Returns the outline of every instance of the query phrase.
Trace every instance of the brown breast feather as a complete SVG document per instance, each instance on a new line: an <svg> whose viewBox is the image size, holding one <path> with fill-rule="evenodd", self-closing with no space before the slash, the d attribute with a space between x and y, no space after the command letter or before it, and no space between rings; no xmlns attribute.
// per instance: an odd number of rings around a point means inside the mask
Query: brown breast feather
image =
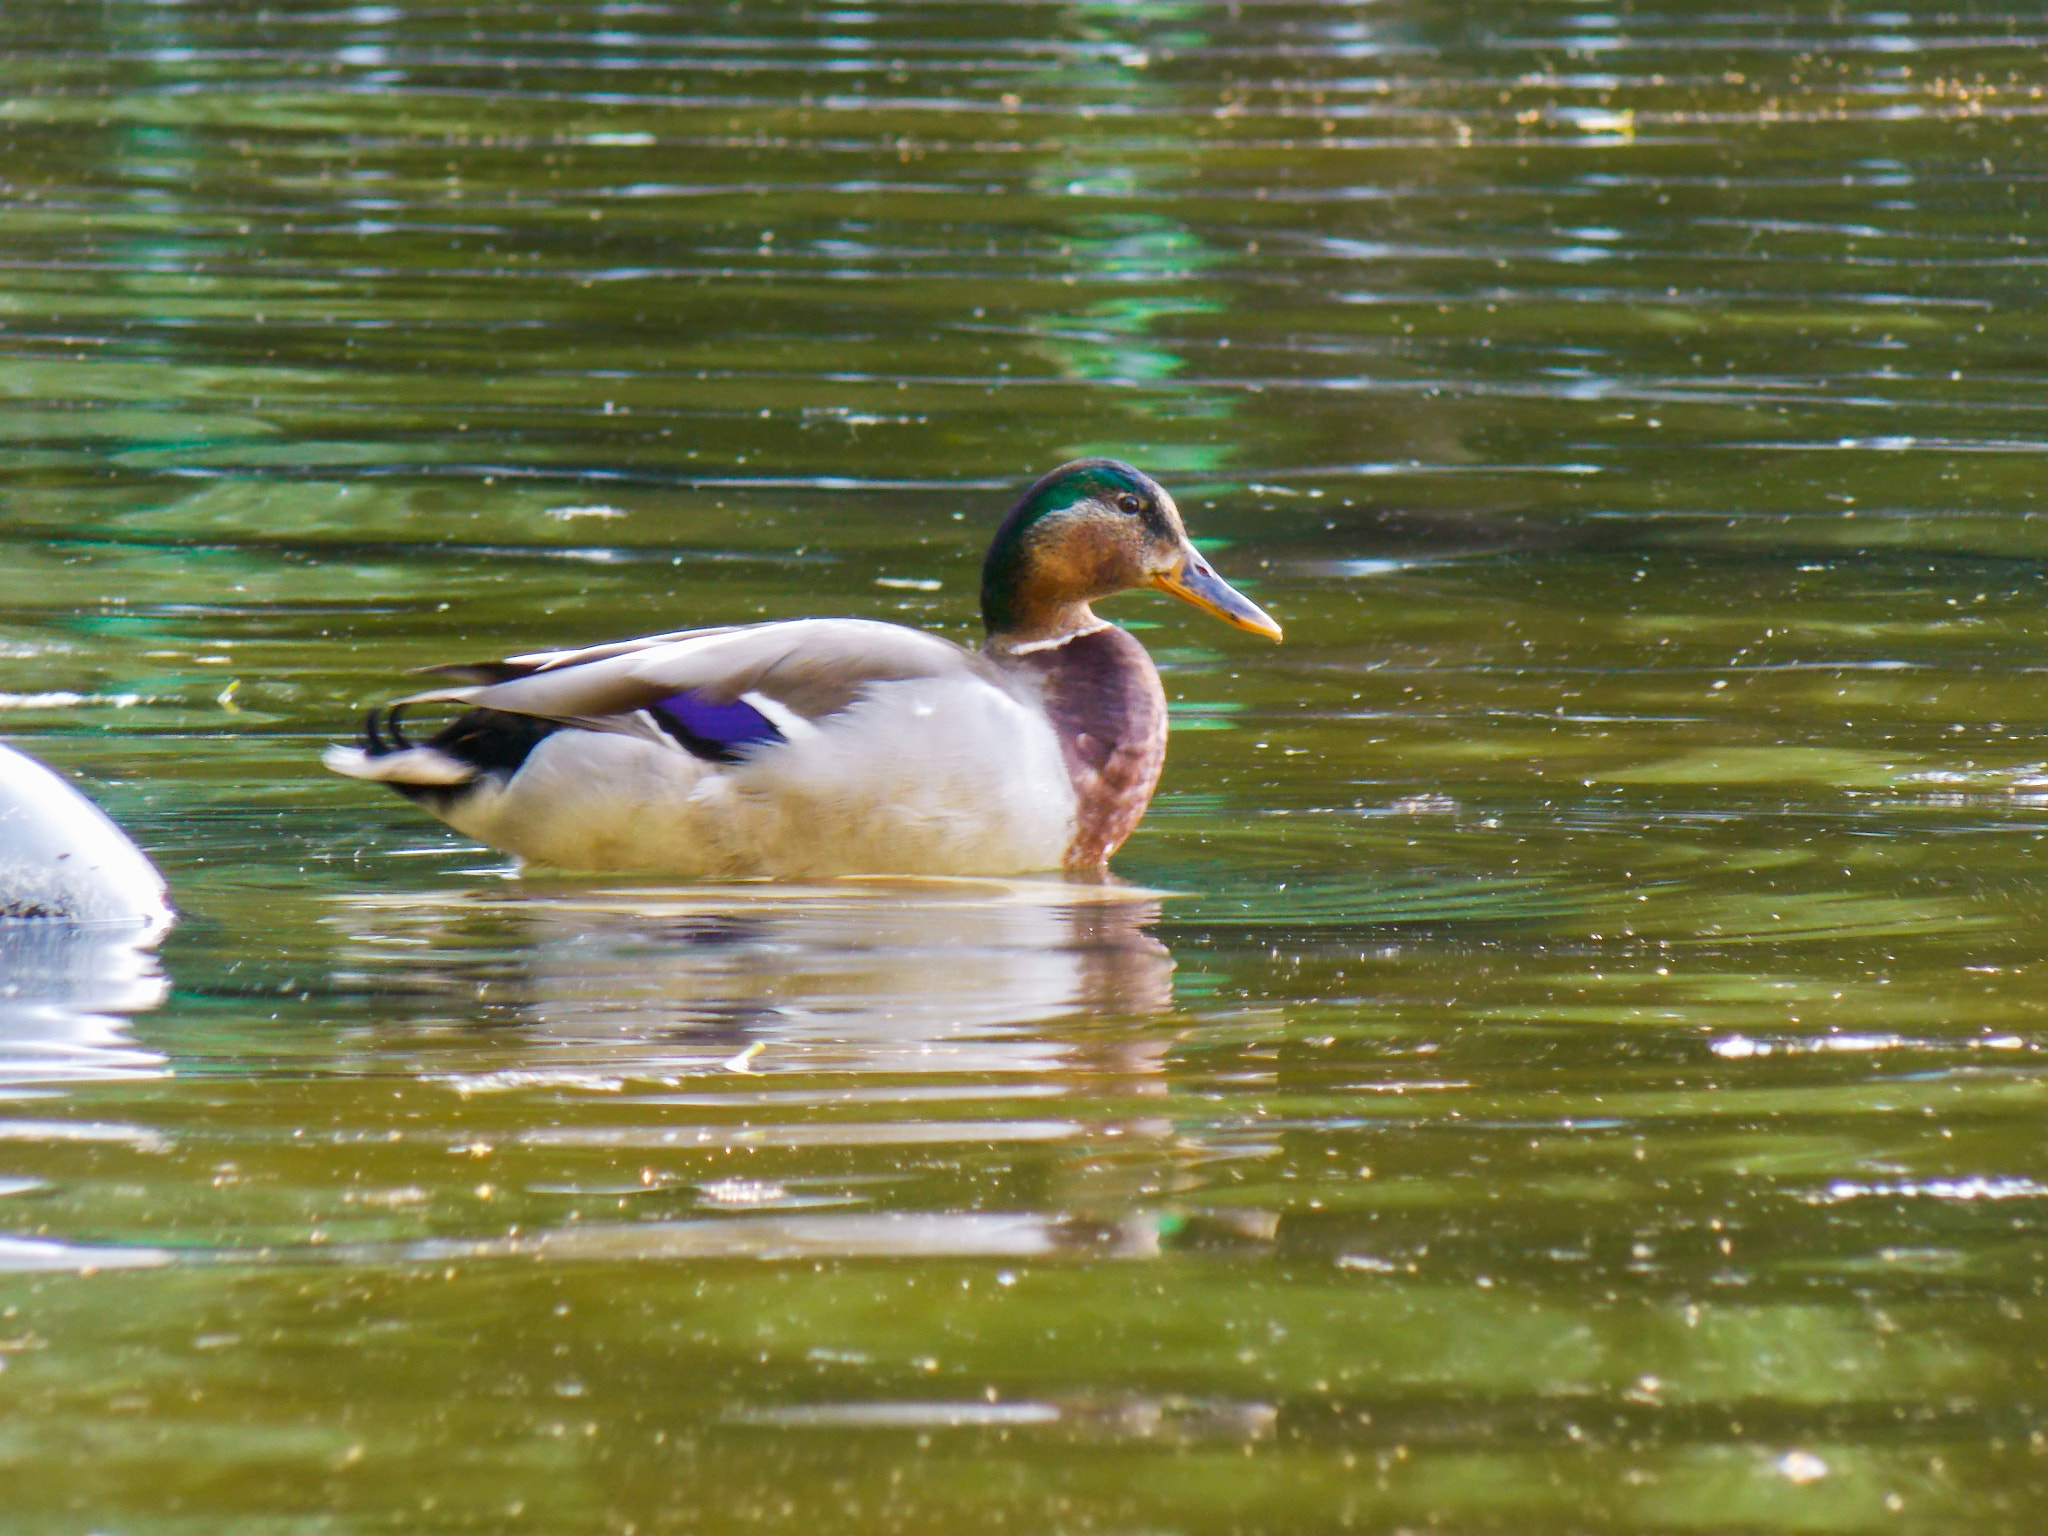
<svg viewBox="0 0 2048 1536"><path fill-rule="evenodd" d="M1058 737L1077 800L1076 832L1064 858L1069 868L1095 868L1105 862L1131 833L1147 808L1163 767L1167 734L1166 699L1156 671L1143 645L1121 628L1106 626L1051 648L1009 658L1005 665L1040 679L1046 711Z"/></svg>

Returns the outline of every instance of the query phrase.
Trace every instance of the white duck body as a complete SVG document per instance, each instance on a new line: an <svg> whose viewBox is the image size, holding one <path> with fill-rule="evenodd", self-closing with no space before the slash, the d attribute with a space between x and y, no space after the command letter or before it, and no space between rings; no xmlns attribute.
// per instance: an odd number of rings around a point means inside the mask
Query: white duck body
<svg viewBox="0 0 2048 1536"><path fill-rule="evenodd" d="M151 861L97 805L40 761L0 744L0 919L37 918L77 923L114 924L140 930L146 942L154 942L172 923L165 881Z"/></svg>
<svg viewBox="0 0 2048 1536"><path fill-rule="evenodd" d="M1010 873L1059 868L1076 838L1077 795L1060 743L1029 674L1014 674L944 638L870 620L822 619L690 632L443 672L504 680L422 694L404 703L444 701L548 723L510 772L468 759L447 731L425 746L329 748L328 767L404 790L458 831L531 862L567 869L638 870L679 876ZM727 728L751 715L756 739L708 742L688 729L713 718Z"/></svg>

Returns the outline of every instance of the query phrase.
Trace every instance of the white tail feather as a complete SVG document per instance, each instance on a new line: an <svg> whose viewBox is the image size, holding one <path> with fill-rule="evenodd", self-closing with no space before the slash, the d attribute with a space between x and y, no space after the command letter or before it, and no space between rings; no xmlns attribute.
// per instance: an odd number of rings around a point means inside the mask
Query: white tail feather
<svg viewBox="0 0 2048 1536"><path fill-rule="evenodd" d="M477 770L472 766L431 747L414 747L376 756L358 747L331 745L323 753L323 764L334 772L361 780L429 786L453 786L469 783L477 777Z"/></svg>

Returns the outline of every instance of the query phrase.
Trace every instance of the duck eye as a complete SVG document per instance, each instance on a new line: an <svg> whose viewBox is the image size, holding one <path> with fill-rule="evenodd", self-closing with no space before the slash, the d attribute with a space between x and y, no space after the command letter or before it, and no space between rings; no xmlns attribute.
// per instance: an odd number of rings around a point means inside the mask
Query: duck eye
<svg viewBox="0 0 2048 1536"><path fill-rule="evenodd" d="M1125 493L1118 497L1116 503L1119 510L1127 514L1135 515L1143 511L1144 503L1141 498L1133 494Z"/></svg>

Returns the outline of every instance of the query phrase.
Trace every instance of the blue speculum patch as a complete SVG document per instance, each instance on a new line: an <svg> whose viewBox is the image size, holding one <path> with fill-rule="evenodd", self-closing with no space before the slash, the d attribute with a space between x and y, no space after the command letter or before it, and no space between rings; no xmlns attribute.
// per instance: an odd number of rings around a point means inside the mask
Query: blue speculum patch
<svg viewBox="0 0 2048 1536"><path fill-rule="evenodd" d="M652 714L679 742L696 755L718 762L735 762L748 748L784 740L781 732L759 710L742 700L716 704L688 691L680 691L649 706Z"/></svg>

